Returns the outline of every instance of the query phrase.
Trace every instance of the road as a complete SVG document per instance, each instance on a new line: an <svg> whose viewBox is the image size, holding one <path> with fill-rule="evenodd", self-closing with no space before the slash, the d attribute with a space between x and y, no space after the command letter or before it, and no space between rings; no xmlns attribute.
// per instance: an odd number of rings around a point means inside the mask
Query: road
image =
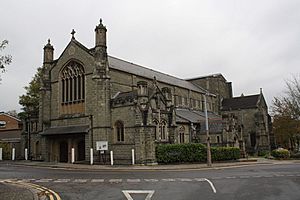
<svg viewBox="0 0 300 200"><path fill-rule="evenodd" d="M93 200L97 199L118 200L135 199L133 200L148 199L159 200L163 199L182 200L211 199L220 199L224 200L243 199L248 200L259 199L274 200L272 199L296 200L300 200L300 164L295 163L285 164L275 164L214 169L196 170L150 171L100 171L74 170L43 168L16 166L0 163L0 181L7 180L27 182L46 187L56 192L63 200L80 199Z"/></svg>

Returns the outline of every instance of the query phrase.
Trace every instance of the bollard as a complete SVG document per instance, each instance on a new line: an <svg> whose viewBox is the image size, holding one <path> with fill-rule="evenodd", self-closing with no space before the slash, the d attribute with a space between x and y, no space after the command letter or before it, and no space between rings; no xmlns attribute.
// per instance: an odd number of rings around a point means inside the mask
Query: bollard
<svg viewBox="0 0 300 200"><path fill-rule="evenodd" d="M135 158L134 149L132 149L132 165L135 165Z"/></svg>
<svg viewBox="0 0 300 200"><path fill-rule="evenodd" d="M93 149L91 147L90 152L90 164L93 165Z"/></svg>
<svg viewBox="0 0 300 200"><path fill-rule="evenodd" d="M15 148L12 148L12 159L14 162L15 158Z"/></svg>
<svg viewBox="0 0 300 200"><path fill-rule="evenodd" d="M73 164L75 161L75 150L73 147L71 150L71 163Z"/></svg>
<svg viewBox="0 0 300 200"><path fill-rule="evenodd" d="M2 159L2 148L0 148L0 162Z"/></svg>
<svg viewBox="0 0 300 200"><path fill-rule="evenodd" d="M113 165L113 151L110 151L110 155L111 165Z"/></svg>
<svg viewBox="0 0 300 200"><path fill-rule="evenodd" d="M28 160L28 150L29 149L25 148L25 160Z"/></svg>

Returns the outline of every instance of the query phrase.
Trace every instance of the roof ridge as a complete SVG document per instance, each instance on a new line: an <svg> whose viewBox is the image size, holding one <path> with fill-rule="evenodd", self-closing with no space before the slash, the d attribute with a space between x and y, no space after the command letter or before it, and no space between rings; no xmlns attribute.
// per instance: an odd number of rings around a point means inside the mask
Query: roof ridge
<svg viewBox="0 0 300 200"><path fill-rule="evenodd" d="M131 64L135 65L142 68L147 69L151 71L157 72L168 76L174 78L179 79L183 81L187 81L185 79L176 77L176 76L168 74L167 73L156 70L154 70L148 67L142 66L142 65L127 61L123 59L115 57L115 56L108 55L109 57L117 59L128 63Z"/></svg>
<svg viewBox="0 0 300 200"><path fill-rule="evenodd" d="M247 95L235 97L229 98L227 99L232 99L245 98L249 97L260 96L260 94L255 94L251 95Z"/></svg>

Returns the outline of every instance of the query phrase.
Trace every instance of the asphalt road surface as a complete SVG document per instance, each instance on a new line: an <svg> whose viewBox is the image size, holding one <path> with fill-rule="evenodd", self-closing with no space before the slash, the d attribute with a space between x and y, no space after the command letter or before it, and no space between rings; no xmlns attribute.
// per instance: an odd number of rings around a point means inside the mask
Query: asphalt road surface
<svg viewBox="0 0 300 200"><path fill-rule="evenodd" d="M255 200L253 199L268 200L278 199L287 200L300 200L300 164L275 164L251 166L221 168L219 169L212 169L165 171L128 171L124 170L120 171L92 171L40 168L21 166L16 166L0 163L0 181L8 180L32 183L49 188L57 193L64 200L78 199L93 200L97 199L106 200L123 200L130 199L139 200L143 199L164 200L181 200L214 199L231 200L236 199Z"/></svg>

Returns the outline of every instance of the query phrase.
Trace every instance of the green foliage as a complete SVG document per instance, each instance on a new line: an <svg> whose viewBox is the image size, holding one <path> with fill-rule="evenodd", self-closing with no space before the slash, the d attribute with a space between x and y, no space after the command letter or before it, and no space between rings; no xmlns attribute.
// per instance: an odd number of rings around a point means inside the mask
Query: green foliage
<svg viewBox="0 0 300 200"><path fill-rule="evenodd" d="M269 151L263 150L258 152L258 156L262 157L266 157L269 156Z"/></svg>
<svg viewBox="0 0 300 200"><path fill-rule="evenodd" d="M8 143L4 142L0 142L0 148L2 148L2 152L3 160L8 160L12 158L10 158L11 154L10 145Z"/></svg>
<svg viewBox="0 0 300 200"><path fill-rule="evenodd" d="M192 144L174 144L158 145L156 148L156 157L158 162L161 163L169 163L190 162L206 162L207 158L207 154L206 147L202 144L194 143L190 143ZM213 147L211 148L212 156L212 160L217 161L228 160L232 160L239 159L240 157L240 151L238 148L226 147Z"/></svg>
<svg viewBox="0 0 300 200"><path fill-rule="evenodd" d="M12 56L10 55L1 55L0 53L0 73L4 73L6 70L6 66L10 64L12 61ZM6 48L7 44L8 46L8 41L6 40L4 40L0 42L0 51L1 51ZM1 75L0 77L0 82L1 80Z"/></svg>
<svg viewBox="0 0 300 200"><path fill-rule="evenodd" d="M39 102L40 96L39 91L40 93L41 84L42 68L38 68L36 73L29 85L29 86L25 86L26 94L21 95L19 98L19 104L23 106L23 108L22 108L24 112L18 115L22 118L26 117L29 114L33 114L37 115L39 108Z"/></svg>
<svg viewBox="0 0 300 200"><path fill-rule="evenodd" d="M277 144L285 148L291 149L293 151L295 148L296 144L300 142L300 76L293 76L292 80L286 80L286 88L283 95L280 97L274 97L272 109L274 122L273 127L274 134L276 138Z"/></svg>
<svg viewBox="0 0 300 200"><path fill-rule="evenodd" d="M212 147L211 150L212 160L215 161L235 160L239 159L240 157L240 149L235 147Z"/></svg>
<svg viewBox="0 0 300 200"><path fill-rule="evenodd" d="M271 152L271 154L274 158L281 159L286 159L290 158L290 152L286 149L279 148L281 149L276 149Z"/></svg>

